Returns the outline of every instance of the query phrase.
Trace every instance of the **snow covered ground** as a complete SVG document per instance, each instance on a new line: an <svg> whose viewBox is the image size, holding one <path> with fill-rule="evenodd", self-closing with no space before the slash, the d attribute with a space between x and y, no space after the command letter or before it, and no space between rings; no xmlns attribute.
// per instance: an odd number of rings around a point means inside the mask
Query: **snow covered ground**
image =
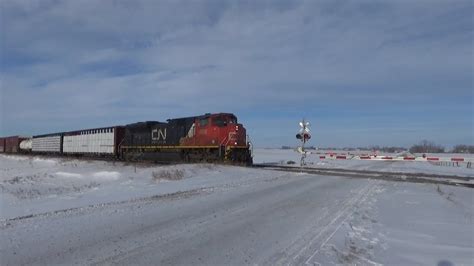
<svg viewBox="0 0 474 266"><path fill-rule="evenodd" d="M85 161L57 158L14 156L0 155L0 265L103 264L138 265L162 264L185 265L241 265L246 264L273 265L292 264L328 265L336 264L379 265L474 265L474 190L469 188L429 184L422 184L273 171L240 167L205 164L160 166L143 164L136 165L119 162ZM257 150L255 160L262 162L297 159L299 154L274 150ZM387 166L374 166L372 170L388 169Z"/></svg>
<svg viewBox="0 0 474 266"><path fill-rule="evenodd" d="M6 155L0 155L0 202L0 219L10 218L63 209L80 207L105 202L129 200L127 199L162 195L215 185L230 184L238 178L239 182L255 178L255 170L247 169L240 167L226 167L212 164L178 165L165 166L141 164L129 164L121 162L112 162L91 160L87 161L71 159Z"/></svg>
<svg viewBox="0 0 474 266"><path fill-rule="evenodd" d="M365 160L352 160L324 159L320 159L318 154L309 154L306 159L307 167L328 168L334 168L360 170L395 172L414 173L421 173L443 175L454 175L474 178L474 166L467 168L467 163L463 162L458 164L456 167L450 166L441 166L425 161L387 161ZM292 161L296 162L295 166L299 166L301 155L297 152L293 150L271 149L254 149L254 163L274 163L286 165L288 161ZM435 156L452 157L467 157L472 158L474 155L470 154L439 154ZM396 154L379 154L382 156L396 156Z"/></svg>

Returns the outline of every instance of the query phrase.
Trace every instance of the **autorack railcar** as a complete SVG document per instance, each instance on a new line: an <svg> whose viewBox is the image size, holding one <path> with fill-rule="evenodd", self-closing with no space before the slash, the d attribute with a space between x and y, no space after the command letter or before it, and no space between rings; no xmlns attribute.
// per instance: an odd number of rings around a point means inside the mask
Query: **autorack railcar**
<svg viewBox="0 0 474 266"><path fill-rule="evenodd" d="M54 134L49 134L33 136L32 141L32 151L33 153L44 154L62 154L63 148L63 133L52 133Z"/></svg>
<svg viewBox="0 0 474 266"><path fill-rule="evenodd" d="M115 126L113 127L109 127L89 129L66 132L62 134L62 153L69 155L79 155L105 157L119 157L119 146L123 138L124 132L124 127L120 126Z"/></svg>

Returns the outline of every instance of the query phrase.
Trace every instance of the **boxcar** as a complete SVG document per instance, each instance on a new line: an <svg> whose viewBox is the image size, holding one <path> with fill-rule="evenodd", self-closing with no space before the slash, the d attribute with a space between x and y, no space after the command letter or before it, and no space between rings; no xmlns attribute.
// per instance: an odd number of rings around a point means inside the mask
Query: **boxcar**
<svg viewBox="0 0 474 266"><path fill-rule="evenodd" d="M5 138L1 137L3 138L0 138L0 153L4 153L5 151Z"/></svg>
<svg viewBox="0 0 474 266"><path fill-rule="evenodd" d="M9 137L4 138L4 152L7 153L16 153L20 152L20 142L29 138L17 136L11 136Z"/></svg>

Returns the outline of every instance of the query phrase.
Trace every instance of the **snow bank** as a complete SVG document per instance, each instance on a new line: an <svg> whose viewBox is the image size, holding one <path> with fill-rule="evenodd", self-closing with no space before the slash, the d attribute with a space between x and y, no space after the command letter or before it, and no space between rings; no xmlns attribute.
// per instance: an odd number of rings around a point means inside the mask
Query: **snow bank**
<svg viewBox="0 0 474 266"><path fill-rule="evenodd" d="M35 156L10 156L0 155L0 219L9 218L60 209L65 209L115 201L119 201L171 193L222 184L229 184L271 175L271 172L261 173L254 169L208 164L168 165L164 166L149 164L132 164L120 162L114 162L87 160L78 160L63 158L47 158Z"/></svg>
<svg viewBox="0 0 474 266"><path fill-rule="evenodd" d="M51 164L55 164L58 163L58 160L52 159L35 158L34 158L33 161L35 163Z"/></svg>
<svg viewBox="0 0 474 266"><path fill-rule="evenodd" d="M95 173L94 173L91 175L95 178L106 180L118 180L120 177L120 173L115 171L100 171Z"/></svg>
<svg viewBox="0 0 474 266"><path fill-rule="evenodd" d="M61 172L57 172L53 174L57 177L72 178L82 178L82 175L80 174L75 173Z"/></svg>

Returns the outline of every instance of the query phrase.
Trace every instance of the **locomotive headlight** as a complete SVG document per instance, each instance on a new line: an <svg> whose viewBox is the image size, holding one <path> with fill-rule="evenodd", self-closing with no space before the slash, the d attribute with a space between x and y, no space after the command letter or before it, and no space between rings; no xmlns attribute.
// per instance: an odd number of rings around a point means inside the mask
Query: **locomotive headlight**
<svg viewBox="0 0 474 266"><path fill-rule="evenodd" d="M239 130L239 128L240 127L236 126L236 130Z"/></svg>
<svg viewBox="0 0 474 266"><path fill-rule="evenodd" d="M234 142L234 145L237 145L237 142Z"/></svg>

